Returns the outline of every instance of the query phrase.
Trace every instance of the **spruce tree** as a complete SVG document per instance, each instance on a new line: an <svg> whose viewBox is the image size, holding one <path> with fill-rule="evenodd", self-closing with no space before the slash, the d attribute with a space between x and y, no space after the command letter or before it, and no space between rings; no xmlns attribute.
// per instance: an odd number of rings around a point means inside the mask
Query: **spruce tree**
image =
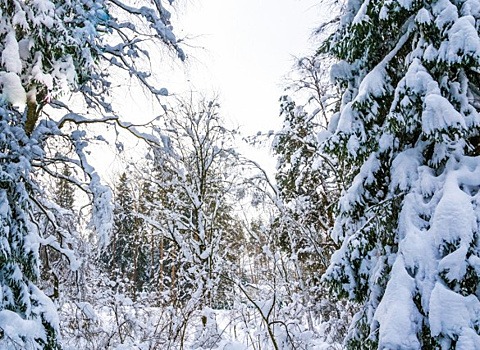
<svg viewBox="0 0 480 350"><path fill-rule="evenodd" d="M69 182L69 178L72 176L72 172L68 166L64 164L62 172L62 177L57 179L56 183L56 187L54 191L54 200L56 204L60 206L60 207L69 211L73 211L73 208L75 200L75 188L71 182Z"/></svg>
<svg viewBox="0 0 480 350"><path fill-rule="evenodd" d="M351 326L345 345L351 349L472 349L480 347L480 304L479 300L480 246L480 208L479 103L480 41L478 33L480 9L478 1L349 1L337 30L320 49L338 60L331 74L343 92L341 108L331 121L331 130L335 130L322 147L340 162L345 162L354 169L348 187L339 203L333 236L342 246L334 255L324 278L336 295L356 301L361 307Z"/></svg>
<svg viewBox="0 0 480 350"><path fill-rule="evenodd" d="M163 231L157 227L165 224L165 218L160 214L161 210L159 208L167 207L169 202L168 194L170 190L164 182L160 187L153 183L151 179L143 180L140 186L140 193L138 209L140 216L144 217L148 217L148 220L140 219L139 228L144 239L144 252L143 256L145 261L144 266L144 288L160 294L170 288L172 279L172 267L174 270L174 265L171 254L171 242L165 236ZM157 179L161 176L158 168L155 167L147 173L153 178ZM151 222L159 223L152 226Z"/></svg>
<svg viewBox="0 0 480 350"><path fill-rule="evenodd" d="M108 92L112 85L107 70L118 69L133 77L156 97L167 95L167 91L153 86L149 79L149 74L136 68L145 65L139 62L150 57L144 41L155 41L174 50L181 60L185 57L172 32L169 12L161 1L125 4L121 0L75 1L60 1L48 0L32 1L0 0L0 348L54 349L59 347L58 332L58 318L56 309L49 297L39 290L39 244L50 244L52 240L44 240L40 232L44 221L52 221L52 207L46 199L47 195L40 184L46 174L57 176L53 169L58 162L64 163L63 149L55 149L48 141L58 135L68 141L75 154L70 161L89 178L88 184L76 182L91 198L92 226L98 234L100 243L106 244L111 226L110 191L100 183L100 178L88 161L85 149L89 143L86 132L77 126L86 123L110 121L121 124L117 115L113 115ZM69 92L82 94L88 107L96 111L82 117L57 99ZM59 109L54 116L61 120L54 121L51 115L43 114L44 107L50 104ZM62 118L59 114L62 109L65 113ZM78 127L72 128L65 127L73 124Z"/></svg>
<svg viewBox="0 0 480 350"><path fill-rule="evenodd" d="M110 252L106 256L107 269L110 270L112 277L118 280L129 280L136 285L138 274L136 268L136 260L138 256L138 246L142 243L138 241L138 232L140 228L137 219L135 211L135 200L132 195L132 188L129 179L124 171L120 176L115 189L114 214L114 222L111 240L108 250Z"/></svg>
<svg viewBox="0 0 480 350"><path fill-rule="evenodd" d="M51 349L57 349L56 334L58 330L58 318L56 314L56 309L52 302L37 286L39 272L38 265L38 229L30 218L34 208L29 196L39 192L32 181L28 169L33 156L30 150L32 143L24 133L23 125L19 121L18 114L10 112L0 107L0 151L2 155L0 162L0 297L0 348Z"/></svg>
<svg viewBox="0 0 480 350"><path fill-rule="evenodd" d="M281 115L284 119L283 128L274 136L273 151L278 158L277 163L276 180L282 205L280 209L280 217L276 220L276 224L283 233L279 238L281 246L288 250L295 246L298 250L295 254L299 253L302 260L307 260L307 265L312 265L312 270L323 272L326 266L329 254L324 248L328 240L326 234L332 225L333 204L338 192L335 184L331 165L326 162L320 167L324 160L320 157L317 136L321 128L315 119L315 115L306 111L303 107L298 105L288 96L283 96L281 100Z"/></svg>

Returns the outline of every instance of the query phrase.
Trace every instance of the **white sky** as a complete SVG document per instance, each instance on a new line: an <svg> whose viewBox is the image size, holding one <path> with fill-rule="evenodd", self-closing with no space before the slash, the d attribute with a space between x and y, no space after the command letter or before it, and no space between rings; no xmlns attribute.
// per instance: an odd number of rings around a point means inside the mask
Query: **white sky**
<svg viewBox="0 0 480 350"><path fill-rule="evenodd" d="M290 71L294 61L292 56L302 56L316 49L310 38L312 32L323 19L319 0L176 0L179 8L173 20L174 31L178 39L187 37L185 50L188 56L186 64L171 63L170 57L163 57L159 67L160 73L159 79L161 86L167 87L170 93L182 95L192 91L204 94L207 98L218 95L220 101L222 114L232 127L240 126L240 131L246 136L255 134L260 131L278 130L281 126L278 99L283 94L282 78ZM149 118L159 112L154 101L139 95L138 90L128 87L128 82L122 82L123 87L115 92L116 103L132 120L136 120L141 116ZM267 150L261 150L240 146L240 152L258 163L272 175L276 162ZM121 169L116 169L116 159L106 162L102 156L96 162L95 167L106 168L113 182ZM139 157L134 153L139 144L125 144L131 158Z"/></svg>
<svg viewBox="0 0 480 350"><path fill-rule="evenodd" d="M305 55L314 51L316 47L310 38L313 31L322 20L320 0L186 0L182 5L177 17L173 22L175 35L180 39L186 37L188 59L185 68L178 71L173 66L171 75L163 77L163 83L171 93L185 94L191 91L199 92L207 97L218 95L223 116L235 127L239 126L243 135L248 136L253 135L260 131L278 130L281 126L278 98L283 94L283 77L290 71L294 61L293 57ZM261 150L240 146L240 152L259 163L270 173L274 172L275 161L267 150Z"/></svg>
<svg viewBox="0 0 480 350"><path fill-rule="evenodd" d="M320 21L319 0L197 0L187 2L181 12L174 28L179 39L187 35L192 38L186 42L195 47L186 49L189 56L187 78L191 85L185 87L183 91L197 90L210 95L215 93L219 95L223 113L226 117L241 127L247 135L280 127L278 100L282 93L282 77L288 73L293 63L293 55L300 56L312 51L314 46L309 40L312 31ZM169 91L174 92L174 87L170 86Z"/></svg>

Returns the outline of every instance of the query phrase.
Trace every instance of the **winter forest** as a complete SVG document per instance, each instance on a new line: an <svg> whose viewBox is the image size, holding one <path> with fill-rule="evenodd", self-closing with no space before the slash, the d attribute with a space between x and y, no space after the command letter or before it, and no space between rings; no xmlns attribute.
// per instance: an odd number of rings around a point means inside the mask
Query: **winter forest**
<svg viewBox="0 0 480 350"><path fill-rule="evenodd" d="M277 102L282 128L249 136L227 122L219 98L211 91L177 94L157 68L187 64L197 48L177 33L175 19L182 15L179 6L192 6L192 0L0 0L0 349L154 349L297 350L356 349L480 349L480 0L318 0L330 17L316 27L311 52L296 59ZM118 89L130 89L152 102L152 113L127 114ZM276 163L274 174L241 151L240 142L269 150ZM114 166L101 166L105 146L115 150Z"/></svg>

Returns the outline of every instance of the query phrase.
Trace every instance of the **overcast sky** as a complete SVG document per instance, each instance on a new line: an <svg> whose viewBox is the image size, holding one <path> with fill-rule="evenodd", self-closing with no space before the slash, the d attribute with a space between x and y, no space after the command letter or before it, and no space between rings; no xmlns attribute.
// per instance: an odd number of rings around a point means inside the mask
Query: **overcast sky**
<svg viewBox="0 0 480 350"><path fill-rule="evenodd" d="M186 37L184 48L188 56L187 63L173 63L167 56L158 62L160 71L159 82L173 94L188 94L191 90L196 91L208 97L218 95L221 105L221 112L231 127L240 127L243 135L253 135L260 131L278 130L281 126L278 100L283 90L282 81L293 65L293 56L300 56L314 51L315 46L310 39L312 31L323 20L318 4L320 0L178 0L179 8L173 21L175 35L180 39ZM159 108L152 99L146 98L123 82L125 86L115 92L116 103L121 110L133 120L143 119L148 120L159 112ZM267 150L258 150L239 145L241 153L259 163L272 175L276 162ZM138 157L135 150L143 151L137 143L132 144L126 143L130 158ZM119 170L115 170L115 157L108 168L114 178ZM100 168L105 161L100 160Z"/></svg>
<svg viewBox="0 0 480 350"><path fill-rule="evenodd" d="M309 39L313 30L320 21L319 0L196 0L189 1L181 11L176 28L177 37L189 36L194 38L186 41L195 47L187 48L189 56L187 78L190 84L184 88L202 91L207 94L218 93L223 111L227 118L242 126L243 131L250 134L262 130L276 129L280 126L278 99L282 93L282 78L290 69L293 63L292 55L299 56L311 52L315 48Z"/></svg>

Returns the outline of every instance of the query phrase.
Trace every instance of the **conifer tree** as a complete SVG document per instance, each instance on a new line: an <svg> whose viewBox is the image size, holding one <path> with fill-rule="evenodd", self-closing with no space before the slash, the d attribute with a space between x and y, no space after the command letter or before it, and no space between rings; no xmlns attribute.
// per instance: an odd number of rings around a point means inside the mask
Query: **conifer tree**
<svg viewBox="0 0 480 350"><path fill-rule="evenodd" d="M133 283L134 291L142 284L139 277L142 275L138 270L146 267L145 264L138 266L139 252L142 242L139 236L140 227L136 210L136 201L132 194L133 190L130 181L125 172L120 175L115 189L114 214L114 223L111 236L111 241L108 250L109 254L106 255L106 266L115 280L129 280Z"/></svg>
<svg viewBox="0 0 480 350"><path fill-rule="evenodd" d="M172 274L175 269L175 264L172 258L172 245L170 240L165 236L165 232L156 225L151 225L152 220L160 225L165 224L165 218L161 215L162 210L160 208L167 208L171 202L169 193L173 190L167 186L167 182L162 182L162 186L156 186L151 179L144 179L141 185L139 201L139 213L141 217L147 217L148 220L141 219L140 228L145 241L145 287L150 290L161 294L172 286ZM167 173L166 169L160 170L165 164L162 164L159 169L156 164L150 174L155 181Z"/></svg>
<svg viewBox="0 0 480 350"><path fill-rule="evenodd" d="M328 80L328 62L323 55L299 58L290 76L286 91L290 94L280 99L281 115L284 125L275 135L273 150L277 157L276 179L278 192L276 201L277 213L271 228L275 231L276 244L287 253L286 257L293 267L296 288L289 288L290 296L296 293L295 300L302 300L309 329L314 329L314 318L328 324L323 336L327 339L338 341L345 336L345 324L350 315L344 304L326 297L326 288L319 280L327 268L333 251L338 247L328 234L333 226L335 206L342 188L341 177L343 170L340 163L322 153L319 142L326 134L328 116L337 99L331 84Z"/></svg>
<svg viewBox="0 0 480 350"><path fill-rule="evenodd" d="M29 163L32 158L32 151L25 146L31 144L23 131L23 127L19 122L18 114L11 112L0 107L0 133L2 137L0 144L1 155L0 168L0 238L0 347L5 348L15 347L38 349L42 348L51 349L57 348L56 335L58 324L55 307L50 299L42 292L38 288L36 284L39 272L38 267L38 234L37 227L30 221L30 216L34 208L29 197L29 192L36 189L29 188L32 184L28 171Z"/></svg>
<svg viewBox="0 0 480 350"><path fill-rule="evenodd" d="M289 245L296 245L299 250L295 254L302 251L301 255L317 255L317 263L321 260L324 271L329 253L324 254L322 245L328 241L326 234L332 225L333 204L337 194L337 189L333 181L333 174L330 163L326 162L321 166L322 160L319 156L319 151L317 135L321 128L314 120L314 116L293 101L287 95L281 98L281 116L285 118L283 128L276 134L273 146L273 150L278 157L276 179L278 186L280 199L283 204L281 210L282 214L277 223L278 227L284 226L280 244L287 249ZM297 242L290 242L293 238ZM314 270L319 268L318 263Z"/></svg>
<svg viewBox="0 0 480 350"><path fill-rule="evenodd" d="M62 177L57 179L56 183L56 187L54 191L54 200L57 205L64 209L71 211L72 212L75 200L74 198L75 194L75 189L73 185L68 179L72 176L72 172L68 166L64 164L62 172Z"/></svg>
<svg viewBox="0 0 480 350"><path fill-rule="evenodd" d="M67 130L66 125L109 121L121 125L118 115L113 115L108 92L112 85L106 68L119 69L134 77L156 97L167 95L167 91L152 85L148 73L138 69L140 59L149 59L148 49L143 44L147 39L160 42L177 53L181 60L185 57L172 32L169 13L161 0L151 3L143 2L139 4L125 3L120 0L78 1L62 1L46 0L32 1L0 0L0 231L0 348L58 349L58 317L52 301L39 288L39 245L45 243L40 231L42 220L52 221L51 205L45 201L47 195L38 181L46 174L62 177L53 170L55 162L66 162L61 149L54 150L47 147L48 139L59 136L68 141L75 154L69 161L83 171L89 182L77 181L77 185L90 196L92 211L91 227L97 232L101 244L106 245L111 224L110 191L101 184L99 176L89 164L85 150L88 144L85 131L78 127ZM97 112L84 116L74 113L72 109L56 99L69 92L82 93L88 107ZM42 112L48 104L67 112L56 122ZM136 133L129 125L122 124L124 129ZM54 243L58 249L63 246ZM54 242L53 234L49 239Z"/></svg>
<svg viewBox="0 0 480 350"><path fill-rule="evenodd" d="M333 225L334 204L338 198L341 188L341 172L331 158L320 152L319 141L326 133L328 116L335 102L332 84L328 82L327 73L328 61L323 55L309 57L304 57L297 60L286 88L290 95L282 96L280 100L280 115L283 119L283 128L274 135L273 150L277 158L276 178L281 206L277 226L283 232L280 244L288 250L293 248L310 271L314 281L313 284L318 285L318 276L325 271L333 244L327 233Z"/></svg>
<svg viewBox="0 0 480 350"><path fill-rule="evenodd" d="M361 307L351 326L345 345L351 349L471 349L480 347L479 327L480 323L479 280L480 267L479 218L480 159L478 146L479 128L478 89L480 61L480 41L478 33L480 10L478 1L349 1L337 30L320 49L339 60L332 69L332 76L343 92L342 103L337 115L331 121L332 134L324 145L325 151L350 165L354 171L349 180L349 186L340 201L333 236L342 246L334 255L324 279L336 295L356 301Z"/></svg>

